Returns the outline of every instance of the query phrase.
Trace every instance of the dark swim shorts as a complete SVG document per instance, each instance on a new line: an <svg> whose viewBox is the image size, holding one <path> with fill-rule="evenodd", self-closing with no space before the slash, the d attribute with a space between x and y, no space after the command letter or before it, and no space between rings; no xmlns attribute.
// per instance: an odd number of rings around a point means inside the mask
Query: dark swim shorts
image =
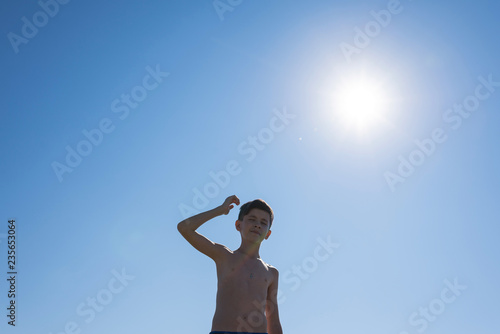
<svg viewBox="0 0 500 334"><path fill-rule="evenodd" d="M247 332L235 332L219 331L212 331L208 334L269 334L267 333L263 333Z"/></svg>

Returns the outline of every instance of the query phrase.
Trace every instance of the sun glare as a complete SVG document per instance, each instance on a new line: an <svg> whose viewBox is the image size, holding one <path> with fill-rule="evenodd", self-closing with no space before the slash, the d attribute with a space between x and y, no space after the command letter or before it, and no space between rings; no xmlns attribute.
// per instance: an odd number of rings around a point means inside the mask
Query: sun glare
<svg viewBox="0 0 500 334"><path fill-rule="evenodd" d="M388 99L381 83L363 76L359 76L344 81L339 84L335 90L333 95L334 111L336 117L345 127L364 132L368 130L368 128L376 126L379 122L383 120L388 107Z"/></svg>

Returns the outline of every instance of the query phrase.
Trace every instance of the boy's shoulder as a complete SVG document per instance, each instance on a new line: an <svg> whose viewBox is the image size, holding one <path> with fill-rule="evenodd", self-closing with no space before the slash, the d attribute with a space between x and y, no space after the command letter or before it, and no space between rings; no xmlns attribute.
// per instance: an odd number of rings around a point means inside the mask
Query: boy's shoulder
<svg viewBox="0 0 500 334"><path fill-rule="evenodd" d="M261 260L263 263L269 270L271 272L274 274L278 274L278 269L272 265L266 262L261 259Z"/></svg>

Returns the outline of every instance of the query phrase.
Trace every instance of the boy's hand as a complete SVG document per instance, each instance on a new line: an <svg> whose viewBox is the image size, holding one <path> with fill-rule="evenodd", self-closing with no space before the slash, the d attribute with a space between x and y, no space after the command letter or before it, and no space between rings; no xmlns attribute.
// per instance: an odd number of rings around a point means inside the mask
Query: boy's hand
<svg viewBox="0 0 500 334"><path fill-rule="evenodd" d="M237 205L241 204L239 199L236 195L232 195L232 196L227 197L223 204L219 207L221 211L224 215L227 215L234 206L233 203Z"/></svg>

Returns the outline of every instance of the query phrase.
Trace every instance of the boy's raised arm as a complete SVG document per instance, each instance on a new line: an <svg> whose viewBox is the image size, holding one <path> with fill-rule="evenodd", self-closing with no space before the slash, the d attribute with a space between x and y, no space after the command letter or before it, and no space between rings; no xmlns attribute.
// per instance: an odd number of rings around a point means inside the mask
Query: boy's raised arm
<svg viewBox="0 0 500 334"><path fill-rule="evenodd" d="M181 234L194 248L216 261L222 257L228 250L225 246L213 242L196 231L200 226L209 220L223 214L227 215L234 206L233 203L239 206L240 200L234 195L228 197L222 205L211 210L193 216L182 221L177 225L177 229Z"/></svg>

